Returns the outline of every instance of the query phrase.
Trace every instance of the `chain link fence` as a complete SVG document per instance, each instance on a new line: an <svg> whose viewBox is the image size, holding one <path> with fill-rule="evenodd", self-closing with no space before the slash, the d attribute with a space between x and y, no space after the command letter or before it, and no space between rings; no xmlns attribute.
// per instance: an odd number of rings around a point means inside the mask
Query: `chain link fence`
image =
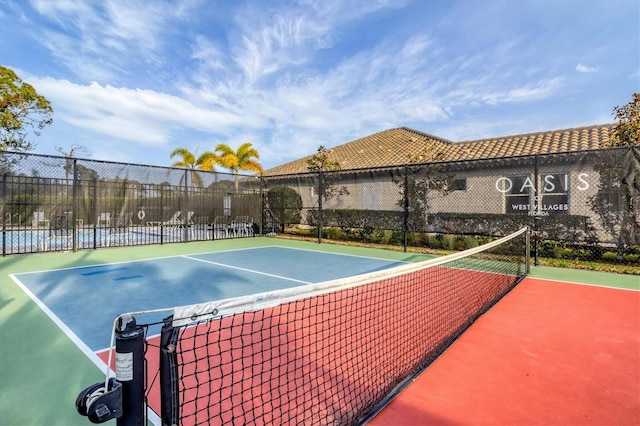
<svg viewBox="0 0 640 426"><path fill-rule="evenodd" d="M0 156L2 237L2 255L51 251L91 249L105 247L157 244L250 236L256 232L254 224L261 222L262 202L261 182L256 177L182 169L9 152L1 152Z"/></svg>
<svg viewBox="0 0 640 426"><path fill-rule="evenodd" d="M375 169L258 177L172 168L10 152L0 152L2 255L13 254L247 237L260 234L291 233L322 239L343 240L448 251L469 248L528 225L533 231L534 258L564 259L569 262L608 262L640 266L640 147L632 147L460 162L439 162Z"/></svg>
<svg viewBox="0 0 640 426"><path fill-rule="evenodd" d="M535 260L542 258L564 259L574 262L609 262L640 266L640 147L632 147L459 162L440 162L407 165L402 167L275 176L269 176L266 181L267 216L273 219L279 230L316 237L352 241L422 247L437 250L460 250L480 244L492 237L504 236L528 225L533 231Z"/></svg>

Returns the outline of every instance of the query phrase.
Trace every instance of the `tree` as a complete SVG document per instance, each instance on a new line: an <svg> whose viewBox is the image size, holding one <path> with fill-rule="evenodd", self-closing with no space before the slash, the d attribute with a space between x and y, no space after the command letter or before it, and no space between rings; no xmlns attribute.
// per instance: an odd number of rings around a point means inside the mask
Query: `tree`
<svg viewBox="0 0 640 426"><path fill-rule="evenodd" d="M22 81L12 69L0 66L0 151L8 150L23 151L33 150L34 144L27 139L28 131L32 129L35 135L39 136L42 129L52 123L53 110L48 99L38 94L32 86Z"/></svg>
<svg viewBox="0 0 640 426"><path fill-rule="evenodd" d="M320 145L316 152L311 158L307 160L307 168L309 172L318 172L337 171L341 170L340 162L333 161L329 159L329 154L332 152L326 148L322 145Z"/></svg>
<svg viewBox="0 0 640 426"><path fill-rule="evenodd" d="M318 242L322 240L323 217L323 201L325 202L336 196L345 195L349 194L347 187L343 186L339 188L335 185L340 177L338 173L341 169L339 162L331 160L328 156L332 152L320 144L316 154L307 160L307 166L308 172L318 173L318 198L317 202L318 210L316 219L312 210L308 212L308 219L309 223L317 222L318 230Z"/></svg>
<svg viewBox="0 0 640 426"><path fill-rule="evenodd" d="M277 185L269 190L267 194L267 209L271 214L274 220L278 222L282 227L281 232L284 232L284 227L292 224L301 222L302 199L299 193L292 188L285 185Z"/></svg>
<svg viewBox="0 0 640 426"><path fill-rule="evenodd" d="M64 168L65 172L65 178L68 182L70 176L73 171L74 159L76 154L81 153L86 155L88 152L87 148L81 145L73 144L67 152L62 146L56 146L55 149L65 157L65 164Z"/></svg>
<svg viewBox="0 0 640 426"><path fill-rule="evenodd" d="M263 173L262 165L253 159L260 159L258 151L252 147L252 143L248 142L245 142L235 151L229 146L225 144L218 144L214 151L219 155L221 166L232 170L235 175L235 189L238 190L238 174L239 170L255 171L260 174Z"/></svg>
<svg viewBox="0 0 640 426"><path fill-rule="evenodd" d="M100 179L99 173L95 170L87 167L77 163L77 169L78 179L85 182L96 181Z"/></svg>
<svg viewBox="0 0 640 426"><path fill-rule="evenodd" d="M406 167L404 176L394 177L393 182L400 187L401 198L397 201L397 205L407 211L407 221L406 226L415 230L426 230L430 213L431 215L432 204L435 199L448 195L450 185L453 180L454 176L446 173L443 166L436 163L447 160L439 144L435 139L430 139L421 153L417 155L409 155L407 160L417 166ZM431 163L425 166L419 164Z"/></svg>
<svg viewBox="0 0 640 426"><path fill-rule="evenodd" d="M618 255L621 259L628 248L640 245L640 216L637 212L640 201L640 147L631 147L626 150L604 150L590 155L594 170L598 176L598 191L588 199L588 204L596 215L600 218L602 227L612 236L617 246Z"/></svg>
<svg viewBox="0 0 640 426"><path fill-rule="evenodd" d="M625 105L614 107L614 114L618 120L611 135L608 146L634 146L640 144L640 93L634 93L632 96L632 101Z"/></svg>
<svg viewBox="0 0 640 426"><path fill-rule="evenodd" d="M640 93L634 93L631 102L623 106L615 107L613 113L619 121L614 127L609 141L602 147L629 147L629 151L611 150L603 150L597 154L592 155L593 166L599 177L598 191L587 200L590 206L600 219L602 225L615 239L618 251L618 257L622 258L627 248L640 245L640 216L638 209L640 202Z"/></svg>
<svg viewBox="0 0 640 426"><path fill-rule="evenodd" d="M220 158L215 153L207 151L197 157L186 148L178 148L171 152L170 157L173 158L177 156L182 158L178 161L174 162L171 166L189 169L192 183L198 186L202 186L202 180L197 172L198 170L209 171L215 171L215 165L220 164Z"/></svg>
<svg viewBox="0 0 640 426"><path fill-rule="evenodd" d="M320 145L316 153L311 158L307 160L307 171L321 174L323 181L322 189L318 194L324 199L322 200L327 201L337 195L349 195L349 192L345 186L338 188L334 185L338 175L334 174L332 178L324 177L325 172L337 172L341 170L341 165L337 162L329 159L329 154L332 152L322 145Z"/></svg>

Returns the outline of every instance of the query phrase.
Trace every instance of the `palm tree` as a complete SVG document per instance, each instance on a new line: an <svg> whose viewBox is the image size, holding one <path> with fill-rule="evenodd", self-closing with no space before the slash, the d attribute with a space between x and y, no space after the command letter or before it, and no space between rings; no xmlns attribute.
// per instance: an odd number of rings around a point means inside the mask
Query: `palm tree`
<svg viewBox="0 0 640 426"><path fill-rule="evenodd" d="M181 156L180 160L173 163L172 167L179 167L189 169L192 183L198 186L202 186L202 180L197 172L198 170L209 171L215 171L215 165L220 164L220 158L215 153L207 151L207 152L202 153L198 158L186 148L178 148L171 152L170 157Z"/></svg>
<svg viewBox="0 0 640 426"><path fill-rule="evenodd" d="M248 142L244 142L235 152L232 148L225 144L221 144L217 145L215 152L219 154L219 164L224 167L233 170L235 175L235 189L238 190L238 174L239 170L243 170L254 171L260 174L263 172L262 165L253 159L259 159L259 154L256 149L252 147L252 143Z"/></svg>

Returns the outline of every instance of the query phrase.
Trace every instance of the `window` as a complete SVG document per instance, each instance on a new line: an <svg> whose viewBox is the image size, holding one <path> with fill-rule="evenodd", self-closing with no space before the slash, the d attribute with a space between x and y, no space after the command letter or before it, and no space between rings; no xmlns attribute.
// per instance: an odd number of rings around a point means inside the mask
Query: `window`
<svg viewBox="0 0 640 426"><path fill-rule="evenodd" d="M467 178L455 178L450 182L449 187L449 191L466 191L467 189Z"/></svg>
<svg viewBox="0 0 640 426"><path fill-rule="evenodd" d="M223 201L223 215L226 216L231 216L231 196L224 196Z"/></svg>
<svg viewBox="0 0 640 426"><path fill-rule="evenodd" d="M505 194L505 207L506 213L523 214L542 216L548 216L560 214L568 214L569 204L569 194L568 175L564 173L557 174L546 174L539 177L537 184L532 176L518 176L504 177L497 180L496 185L496 189Z"/></svg>
<svg viewBox="0 0 640 426"><path fill-rule="evenodd" d="M540 202L538 203L537 208L538 212L542 215L568 214L568 208L569 202L568 197L569 195L568 174L549 174L541 176L541 197L539 197Z"/></svg>
<svg viewBox="0 0 640 426"><path fill-rule="evenodd" d="M506 213L511 213L528 214L531 210L531 194L535 189L531 177L527 176L513 176L501 179L503 186L502 192L505 192L506 208Z"/></svg>
<svg viewBox="0 0 640 426"><path fill-rule="evenodd" d="M371 182L373 183L362 184L362 205L364 210L380 210L382 203L381 199L382 197L382 187L381 182Z"/></svg>

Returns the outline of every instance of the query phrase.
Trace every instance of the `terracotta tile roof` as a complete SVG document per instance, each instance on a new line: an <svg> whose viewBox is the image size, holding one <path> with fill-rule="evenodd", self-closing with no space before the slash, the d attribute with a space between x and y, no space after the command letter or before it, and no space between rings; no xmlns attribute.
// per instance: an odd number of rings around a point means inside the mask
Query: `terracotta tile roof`
<svg viewBox="0 0 640 426"><path fill-rule="evenodd" d="M601 144L608 141L613 124L600 125L492 138L460 142L454 142L406 127L385 130L329 149L329 158L340 163L343 170L392 166L423 162L469 160L589 150L601 148ZM307 173L307 161L312 155L266 170L264 175L269 176L285 174Z"/></svg>

